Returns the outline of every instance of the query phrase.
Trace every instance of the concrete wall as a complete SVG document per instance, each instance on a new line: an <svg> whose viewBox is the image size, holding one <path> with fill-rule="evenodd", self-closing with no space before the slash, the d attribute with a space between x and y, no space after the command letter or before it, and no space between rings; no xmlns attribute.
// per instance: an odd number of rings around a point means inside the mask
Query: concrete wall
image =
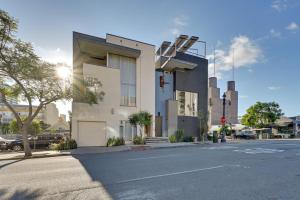
<svg viewBox="0 0 300 200"><path fill-rule="evenodd" d="M97 78L101 81L102 85L101 90L105 92L105 95L103 101L96 104L91 105L84 103L77 103L73 102L72 107L72 137L77 140L78 134L78 121L89 121L106 122L106 139L114 136L119 138L119 129L121 120L127 120L129 115L138 111L138 107L130 107L120 106L120 70L111 68L104 67L88 64L83 64L83 72L84 76L87 76ZM90 130L86 130L87 132Z"/></svg>
<svg viewBox="0 0 300 200"><path fill-rule="evenodd" d="M167 120L168 116L167 111L167 101L169 100L173 100L173 92L174 94L173 85L173 74L171 73L164 73L164 81L169 84L165 84L163 88L160 87L160 76L163 75L163 72L156 71L155 90L156 90L155 99L155 106L156 104L155 113L157 117L160 112L160 116L162 116L162 136L167 137L168 135L168 131Z"/></svg>
<svg viewBox="0 0 300 200"><path fill-rule="evenodd" d="M174 90L178 90L198 93L198 111L202 112L203 116L207 115L208 95L208 62L206 59L191 55L182 53L177 53L175 58L194 63L198 64L193 70L177 71L175 73L175 81L174 79L175 86ZM195 136L199 137L200 129L200 124L198 118L199 117L178 116L178 129L184 129L186 135Z"/></svg>
<svg viewBox="0 0 300 200"><path fill-rule="evenodd" d="M163 135L166 136L174 135L178 129L177 130L178 124L178 119L177 114L178 102L175 100L168 100L166 101L167 105L167 113L166 117L167 131L167 135Z"/></svg>

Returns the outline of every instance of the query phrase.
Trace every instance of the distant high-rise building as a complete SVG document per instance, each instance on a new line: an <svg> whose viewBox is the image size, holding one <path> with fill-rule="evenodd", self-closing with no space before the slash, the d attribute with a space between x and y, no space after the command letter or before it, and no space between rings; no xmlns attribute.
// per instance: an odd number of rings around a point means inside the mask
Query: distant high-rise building
<svg viewBox="0 0 300 200"><path fill-rule="evenodd" d="M221 119L223 112L223 101L221 97L220 96L220 88L217 87L217 78L215 77L210 77L209 79L208 94L208 110L209 112L208 117L208 121L209 127L213 126L214 125L220 125L221 123ZM235 90L235 81L228 81L227 84L227 90L225 93L226 97L226 101L225 112L226 123L237 124L238 122L238 91Z"/></svg>

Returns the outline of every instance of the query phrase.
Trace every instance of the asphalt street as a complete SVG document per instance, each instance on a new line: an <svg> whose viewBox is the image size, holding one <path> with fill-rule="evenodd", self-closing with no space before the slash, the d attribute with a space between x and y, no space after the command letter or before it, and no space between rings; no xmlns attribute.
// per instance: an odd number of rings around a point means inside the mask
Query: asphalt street
<svg viewBox="0 0 300 200"><path fill-rule="evenodd" d="M171 199L238 200L300 200L300 141L288 141L276 141L250 142L235 144L198 145L194 147L186 147L110 153L82 155L74 157L70 156L10 161L0 161L0 199L112 199L137 200L146 199Z"/></svg>

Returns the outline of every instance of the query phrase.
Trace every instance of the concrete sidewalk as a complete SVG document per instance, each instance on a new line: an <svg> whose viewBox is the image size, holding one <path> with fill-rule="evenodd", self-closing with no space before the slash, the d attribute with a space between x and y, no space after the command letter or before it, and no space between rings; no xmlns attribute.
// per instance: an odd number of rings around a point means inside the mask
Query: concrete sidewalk
<svg viewBox="0 0 300 200"><path fill-rule="evenodd" d="M175 148L182 147L193 146L201 144L205 145L201 143L189 143L183 142L181 143L160 143L141 145L135 145L131 144L119 146L109 147L83 147L71 150L55 151L47 150L49 151L38 151L32 152L32 157L30 158L41 158L59 156L79 155L90 154L97 154L113 152L130 151L140 151L149 149L166 148ZM22 152L0 152L0 161L3 160L11 160L24 159L24 153ZM207 144L209 143L204 143Z"/></svg>

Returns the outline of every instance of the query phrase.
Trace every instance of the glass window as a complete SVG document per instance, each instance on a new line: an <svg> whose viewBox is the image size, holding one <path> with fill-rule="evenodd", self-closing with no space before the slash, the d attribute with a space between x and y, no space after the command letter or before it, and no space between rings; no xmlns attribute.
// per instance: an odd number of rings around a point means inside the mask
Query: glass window
<svg viewBox="0 0 300 200"><path fill-rule="evenodd" d="M176 99L178 102L178 115L185 116L192 116L196 117L198 113L197 114L198 106L198 94L196 93L181 91L176 90Z"/></svg>
<svg viewBox="0 0 300 200"><path fill-rule="evenodd" d="M108 57L108 67L119 69L120 69L120 56L113 54L109 54Z"/></svg>
<svg viewBox="0 0 300 200"><path fill-rule="evenodd" d="M124 106L136 106L136 60L133 58L126 57L113 54L109 54L108 57L108 67L114 68L116 69L120 69L120 74L121 100L121 105Z"/></svg>
<svg viewBox="0 0 300 200"><path fill-rule="evenodd" d="M136 106L136 60L133 58L126 57L112 54L109 54L109 66L113 68L116 68L120 69L120 77L121 97L121 105L126 106Z"/></svg>

